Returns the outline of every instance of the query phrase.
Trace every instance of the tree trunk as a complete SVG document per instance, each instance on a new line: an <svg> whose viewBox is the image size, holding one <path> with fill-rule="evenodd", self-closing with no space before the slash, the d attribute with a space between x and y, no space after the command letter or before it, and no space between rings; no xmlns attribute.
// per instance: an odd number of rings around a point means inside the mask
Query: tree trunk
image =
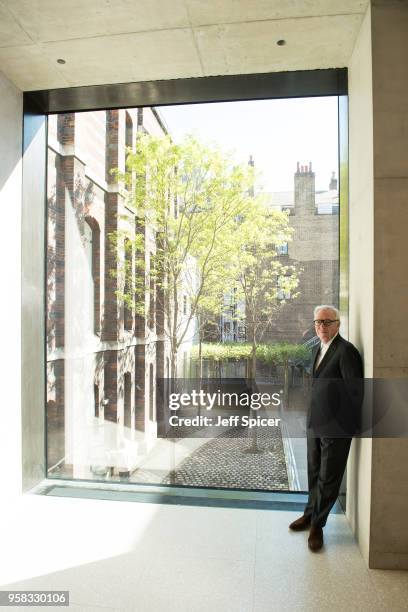
<svg viewBox="0 0 408 612"><path fill-rule="evenodd" d="M288 406L289 394L289 364L288 360L285 360L284 365L284 396L285 408L289 407Z"/></svg>
<svg viewBox="0 0 408 612"><path fill-rule="evenodd" d="M202 351L202 333L201 326L199 326L199 348L198 357L199 369L199 373L200 387L201 385L203 376L203 372ZM199 322L200 324L200 320L199 318Z"/></svg>
<svg viewBox="0 0 408 612"><path fill-rule="evenodd" d="M172 386L175 387L175 382L177 378L177 347L174 343L174 339L172 339L171 344L171 351L170 360L171 374Z"/></svg>
<svg viewBox="0 0 408 612"><path fill-rule="evenodd" d="M251 377L254 381L256 377L256 367L257 363L256 352L256 344L253 340L252 346L251 359Z"/></svg>

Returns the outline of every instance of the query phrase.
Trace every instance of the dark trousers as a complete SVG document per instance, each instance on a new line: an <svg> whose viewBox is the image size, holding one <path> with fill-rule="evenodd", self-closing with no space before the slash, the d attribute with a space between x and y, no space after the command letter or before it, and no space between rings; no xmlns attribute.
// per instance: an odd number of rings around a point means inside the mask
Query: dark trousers
<svg viewBox="0 0 408 612"><path fill-rule="evenodd" d="M304 514L311 517L311 524L317 527L324 527L328 516L338 496L340 487L347 461L352 438L314 438L308 435L307 443L308 479L309 495Z"/></svg>

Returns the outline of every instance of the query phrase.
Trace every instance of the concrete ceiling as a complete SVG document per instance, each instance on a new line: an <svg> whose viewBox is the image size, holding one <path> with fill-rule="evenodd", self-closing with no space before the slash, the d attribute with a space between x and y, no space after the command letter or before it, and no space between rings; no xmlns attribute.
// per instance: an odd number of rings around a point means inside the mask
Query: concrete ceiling
<svg viewBox="0 0 408 612"><path fill-rule="evenodd" d="M67 0L0 0L0 70L21 90L31 90L86 85L218 75L253 73L288 70L340 67L347 65L365 11L369 0ZM276 44L279 38L287 42L283 47ZM57 59L64 59L66 64L58 64Z"/></svg>

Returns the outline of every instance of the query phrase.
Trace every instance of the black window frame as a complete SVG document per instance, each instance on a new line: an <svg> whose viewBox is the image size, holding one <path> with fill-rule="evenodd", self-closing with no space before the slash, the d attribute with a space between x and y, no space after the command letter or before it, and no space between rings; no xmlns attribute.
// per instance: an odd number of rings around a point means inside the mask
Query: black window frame
<svg viewBox="0 0 408 612"><path fill-rule="evenodd" d="M46 435L46 246L47 119L49 114L127 108L253 100L335 96L339 98L339 163L348 162L348 68L326 69L180 79L74 87L23 92L23 180L22 229L23 240L22 259L22 414L23 490L27 490L47 478L46 467L47 446ZM340 232L344 233L342 244L346 251L345 265L340 264L341 306L347 316L348 305L348 174L344 179L340 176L341 201L340 212L341 217Z"/></svg>

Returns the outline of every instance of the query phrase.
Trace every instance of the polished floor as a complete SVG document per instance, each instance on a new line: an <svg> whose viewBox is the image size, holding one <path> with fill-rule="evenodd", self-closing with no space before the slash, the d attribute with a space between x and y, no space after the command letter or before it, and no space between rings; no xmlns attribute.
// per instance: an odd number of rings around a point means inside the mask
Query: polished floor
<svg viewBox="0 0 408 612"><path fill-rule="evenodd" d="M345 517L340 514L332 515L325 530L325 548L315 555L307 549L307 533L290 533L286 525L298 515L287 511L175 506L118 501L79 499L26 495L16 500L2 503L0 589L51 590L70 590L70 609L87 611L122 610L139 612L229 612L258 612L295 610L314 611L349 611L406 610L408 598L408 572L368 570L353 539Z"/></svg>

